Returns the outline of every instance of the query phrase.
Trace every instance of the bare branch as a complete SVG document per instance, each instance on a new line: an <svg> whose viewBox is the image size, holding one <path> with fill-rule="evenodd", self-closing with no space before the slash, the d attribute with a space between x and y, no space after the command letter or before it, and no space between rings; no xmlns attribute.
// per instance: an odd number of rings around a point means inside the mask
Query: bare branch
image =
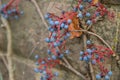
<svg viewBox="0 0 120 80"><path fill-rule="evenodd" d="M89 31L85 30L73 30L76 31L81 31L89 34L95 36L101 40L108 48L112 50L111 46L100 36L99 35ZM114 52L113 51L113 53L114 53Z"/></svg>
<svg viewBox="0 0 120 80"><path fill-rule="evenodd" d="M7 42L8 40L7 49L7 57L6 55L8 62L8 68L9 76L9 80L14 80L14 77L12 65L12 56L11 58L12 54L12 37L9 23L8 22L5 18L4 19L2 15L1 17L1 20L3 24L6 28L7 34ZM1 0L0 1L0 7L2 4Z"/></svg>
<svg viewBox="0 0 120 80"><path fill-rule="evenodd" d="M8 66L9 74L9 78L10 80L14 80L14 77L12 65L13 65L11 55L12 57L12 39L10 27L6 19L1 16L1 19L6 28L7 34L7 38L8 42L7 47L7 54Z"/></svg>
<svg viewBox="0 0 120 80"><path fill-rule="evenodd" d="M46 28L48 28L48 25L45 20L41 10L39 7L39 6L36 1L37 0L31 0L34 4L39 14L39 15L41 18Z"/></svg>

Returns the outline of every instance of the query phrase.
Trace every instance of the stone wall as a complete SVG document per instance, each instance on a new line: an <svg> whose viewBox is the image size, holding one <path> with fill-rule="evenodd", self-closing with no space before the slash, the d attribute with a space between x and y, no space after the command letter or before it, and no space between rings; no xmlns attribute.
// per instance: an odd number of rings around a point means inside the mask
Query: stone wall
<svg viewBox="0 0 120 80"><path fill-rule="evenodd" d="M44 41L44 40L48 34L47 29L44 25L36 10L36 9L32 3L31 4L30 0L22 0L20 5L20 9L22 9L25 13L24 15L19 18L21 19L16 20L10 19L9 21L11 26L13 43L13 51L15 55L20 56L24 58L34 60L33 58L35 54L39 54L42 58L43 57L47 56L46 52L47 48L47 44ZM68 47L70 48L71 52L70 56L68 57L67 57L75 69L85 74L87 73L88 68L87 64L84 63L79 61L79 52L83 45L83 41L84 40L80 39L82 36L81 37L71 40L68 41L67 46ZM112 46L114 45L114 39L116 34L116 30L118 25L117 26L115 21L114 23L108 21L107 19L103 19L103 21L101 21L97 24L94 25L94 31L101 36ZM44 15L46 12L53 11L58 14L60 13L60 10L59 10L55 8L56 6L60 8L62 8L66 10L70 7L71 1L72 0L67 0L63 2L62 1L64 0L56 0L49 2L51 1L43 0L37 0L37 1ZM16 61L14 61L15 66L15 79L18 80L33 80L37 76L39 80L39 76L33 72L33 67L29 66L24 63ZM57 78L53 79L56 80L82 80L82 79L67 69L62 67L63 68L59 67L56 69L60 72L61 76ZM103 4L104 3L110 8L114 10L117 10L118 15L120 15L120 0L103 0ZM6 51L6 47L7 41L5 37L5 29L0 29L0 50L2 50ZM108 61L107 65L111 67L112 67L114 75L111 80L119 80L120 70L117 68L115 63L110 63L112 62ZM92 38L95 43L101 43L99 40L93 37ZM120 42L117 43L119 43L117 49L119 54L120 52ZM119 28L119 40L120 38L120 26ZM120 20L120 16L118 16L117 19ZM111 64L114 65L116 66L111 66ZM23 69L24 71L26 73L23 73ZM106 4L110 4L109 6ZM49 8L47 7L48 5L49 7ZM21 60L23 60L22 58ZM23 75L24 74L26 75Z"/></svg>

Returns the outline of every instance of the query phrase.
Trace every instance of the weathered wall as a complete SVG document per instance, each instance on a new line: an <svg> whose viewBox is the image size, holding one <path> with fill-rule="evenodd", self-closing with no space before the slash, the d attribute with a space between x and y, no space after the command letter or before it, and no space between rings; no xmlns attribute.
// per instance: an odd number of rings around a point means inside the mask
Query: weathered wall
<svg viewBox="0 0 120 80"><path fill-rule="evenodd" d="M38 54L42 57L46 56L47 45L44 41L45 38L48 34L47 29L42 22L41 19L38 14L35 7L34 6L29 0L22 0L21 4L20 5L20 9L24 11L25 13L24 15L20 17L21 18L17 20L11 19L9 21L11 26L13 43L13 50L14 54L24 57L28 59L28 56L33 55L29 58L33 60L33 56L36 54ZM82 48L83 44L82 40L82 36L79 38L78 38L71 40L68 41L67 46L70 48L71 52L70 56L68 58L73 66L74 66L74 68L83 73L86 74L88 69L87 70L88 66L84 63L79 61L79 52ZM103 20L94 25L94 31L101 36L112 46L114 46L114 40L116 32L116 29L118 25L116 25L116 21L112 22L109 22L108 19L103 19ZM14 62L16 66L15 67L16 80L33 80L37 74L34 74L33 69L33 68L26 65L26 64L15 61ZM50 2L46 0L37 0L38 3L44 15L47 11L55 11L55 13L59 14L60 12L60 10L56 9L54 5L55 5L66 10L69 8L70 0L64 1L65 2L60 1ZM66 69L62 68L58 68L58 72L59 71L61 75L60 78L53 79L56 80L81 80L80 78L73 73ZM120 1L118 0L113 0L115 1L111 0L103 2L106 3L106 6L114 10L117 10L117 13L120 12L120 4L119 6ZM0 50L6 50L6 46L7 42L5 34L5 29L1 28L0 31ZM114 70L113 71L114 75L111 80L119 80L120 70L115 66L111 66L111 63L108 61L107 65ZM97 38L91 37L94 42L98 44L101 43ZM118 54L119 52L120 54L119 48L120 50L120 46L118 46ZM117 19L118 22L120 20L120 16ZM111 4L115 4L113 5L107 5L107 3ZM23 75L23 71L25 71L25 75ZM112 63L112 65L117 65L113 63ZM120 31L120 26L119 28L119 33ZM119 35L119 40L120 38L120 33ZM49 7L46 6L50 5L49 6ZM118 45L120 44L120 41L119 43ZM28 76L27 78L25 77ZM66 6L67 4L67 8ZM58 2L60 3L57 3Z"/></svg>

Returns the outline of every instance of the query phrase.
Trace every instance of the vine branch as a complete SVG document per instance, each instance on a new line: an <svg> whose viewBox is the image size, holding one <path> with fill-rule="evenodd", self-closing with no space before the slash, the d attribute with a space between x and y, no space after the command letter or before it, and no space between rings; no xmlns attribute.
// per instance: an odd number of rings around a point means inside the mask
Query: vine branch
<svg viewBox="0 0 120 80"><path fill-rule="evenodd" d="M8 44L7 45L7 55L6 55L8 62L8 68L9 76L9 80L14 80L14 75L12 65L13 65L12 58L12 36L10 26L8 22L5 18L2 17L4 16L1 16L1 20L5 27L6 27L7 37ZM1 0L0 1L0 7L2 4Z"/></svg>

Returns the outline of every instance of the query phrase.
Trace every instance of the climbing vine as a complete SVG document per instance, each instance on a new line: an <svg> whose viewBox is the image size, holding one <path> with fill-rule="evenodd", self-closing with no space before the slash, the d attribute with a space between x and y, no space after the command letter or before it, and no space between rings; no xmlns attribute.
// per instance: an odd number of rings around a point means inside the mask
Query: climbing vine
<svg viewBox="0 0 120 80"><path fill-rule="evenodd" d="M61 61L64 57L64 55L69 55L70 52L65 45L68 39L72 39L78 37L85 33L82 32L90 31L90 30L95 22L96 24L100 17L108 16L108 19L112 20L113 18L114 20L114 13L107 10L107 8L97 0L78 0L78 4L70 11L62 11L61 15L58 16L52 13L48 13L45 15L45 19L46 19L49 25L48 32L49 30L49 35L45 40L48 44L48 48L47 52L49 56L48 58L41 59L37 54L35 57L38 61L37 60L36 65L38 65L38 68L34 68L35 72L39 73L39 72L43 74L43 76L41 76L41 80L53 80L51 79L55 76L58 76L58 73L56 72L53 73L52 68L53 68L57 65L61 65ZM110 71L105 67L104 66L104 61L105 63L106 59L109 59L111 55L115 54L114 53L111 48L102 46L100 45L93 44L91 40L87 40L86 43L86 49L85 49L82 51L80 51L80 58L78 58L82 61L84 61L87 63L91 62L93 66L99 66L97 67L101 70L100 71L97 75L96 73L96 79L100 80L98 79L104 78L105 80L109 80L111 75L112 75L112 71Z"/></svg>

